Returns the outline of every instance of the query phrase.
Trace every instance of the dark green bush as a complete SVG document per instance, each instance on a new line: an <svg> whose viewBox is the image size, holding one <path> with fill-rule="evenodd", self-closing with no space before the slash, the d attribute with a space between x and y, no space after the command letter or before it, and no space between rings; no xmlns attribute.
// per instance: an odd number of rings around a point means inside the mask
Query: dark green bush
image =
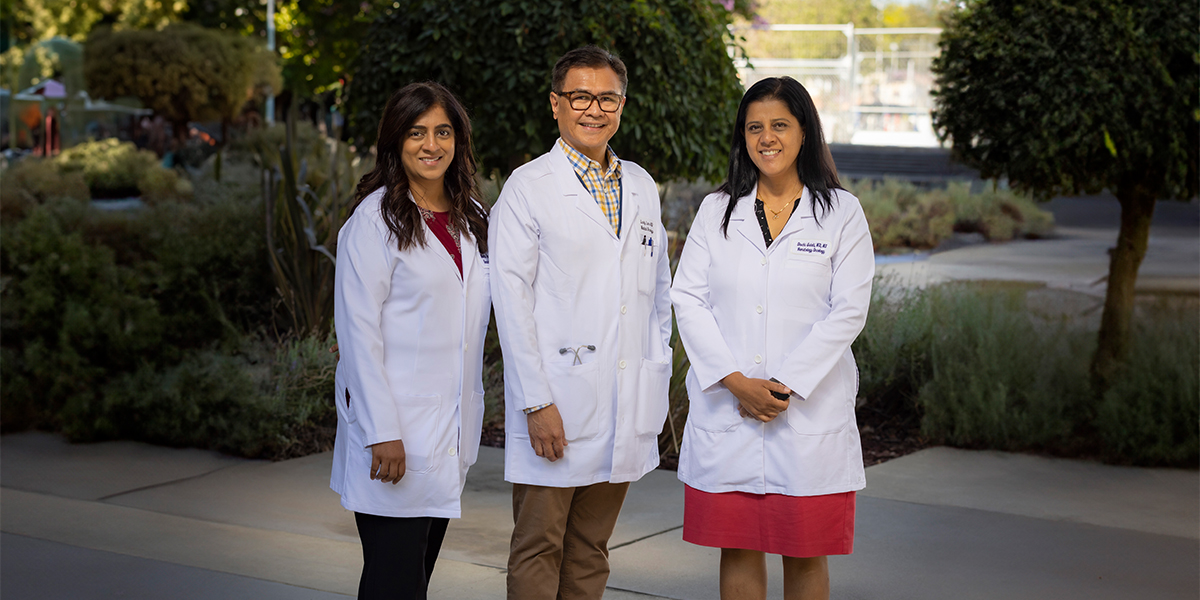
<svg viewBox="0 0 1200 600"><path fill-rule="evenodd" d="M927 435L959 446L1014 449L1068 448L1075 427L1091 417L1086 363L1095 335L1068 327L1065 321L1049 322L1031 315L1025 304L1025 288L1003 287L992 289L955 284L927 291L932 343L928 349L929 378L919 389L918 400L923 410L922 429Z"/></svg>
<svg viewBox="0 0 1200 600"><path fill-rule="evenodd" d="M1134 343L1128 362L1115 378L1112 386L1105 394L1098 408L1096 425L1106 456L1113 460L1150 465L1194 465L1200 462L1200 343L1197 333L1200 329L1200 317L1194 307L1181 307L1165 301L1146 310L1135 320Z"/></svg>
<svg viewBox="0 0 1200 600"><path fill-rule="evenodd" d="M1090 386L1087 363L1096 343L1096 327L1080 314L1042 315L1030 308L1027 298L1036 285L1003 283L955 283L913 291L878 281L866 325L853 347L861 372L861 410L877 411L895 422L919 421L923 435L933 442L971 448L1043 452L1071 456L1098 456L1110 462L1195 467L1200 460L1200 321L1194 300L1154 306L1137 314L1136 352L1112 388L1100 400Z"/></svg>
<svg viewBox="0 0 1200 600"><path fill-rule="evenodd" d="M163 341L164 319L150 293L150 284L133 268L117 264L112 249L88 244L81 233L64 227L64 222L77 218L87 209L75 201L65 200L34 208L27 218L5 228L0 238L0 269L5 281L0 296L0 313L3 325L4 429L52 425L65 405L88 406L96 401L98 391L110 374L135 369L143 357L156 355Z"/></svg>
<svg viewBox="0 0 1200 600"><path fill-rule="evenodd" d="M33 207L27 218L5 223L0 236L0 269L4 284L0 292L0 313L3 325L4 430L62 425L60 411L90 415L104 385L111 379L145 368L159 369L179 362L187 352L235 340L270 323L273 294L265 258L261 209L254 204L215 200L202 207L170 202L135 212L101 212L78 200L62 199Z"/></svg>
<svg viewBox="0 0 1200 600"><path fill-rule="evenodd" d="M103 405L93 415L68 414L63 419L75 427L65 429L76 439L123 438L169 445L210 448L248 457L279 459L300 456L331 449L336 426L336 412L333 403L335 359L327 350L334 340L330 338L285 341L276 346L259 341L239 354L204 350L189 353L180 363L158 370L146 367L114 379L105 389Z"/></svg>

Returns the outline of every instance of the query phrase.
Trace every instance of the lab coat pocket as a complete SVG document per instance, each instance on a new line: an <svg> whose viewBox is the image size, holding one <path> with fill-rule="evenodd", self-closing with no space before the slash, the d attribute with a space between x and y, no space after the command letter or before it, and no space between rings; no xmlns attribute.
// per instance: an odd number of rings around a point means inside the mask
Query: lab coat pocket
<svg viewBox="0 0 1200 600"><path fill-rule="evenodd" d="M567 441L572 441L591 438L597 435L599 428L596 417L597 407L597 362L578 365L546 365L546 372L552 398L562 418L565 437Z"/></svg>
<svg viewBox="0 0 1200 600"><path fill-rule="evenodd" d="M658 263L656 258L652 256L647 248L645 255L639 260L638 275L638 292L644 295L653 296L655 292L657 283L657 275Z"/></svg>
<svg viewBox="0 0 1200 600"><path fill-rule="evenodd" d="M438 451L443 444L441 421L441 395L397 395L397 406L401 421L401 429L406 459L406 473L425 473L434 468L436 460L442 453Z"/></svg>
<svg viewBox="0 0 1200 600"><path fill-rule="evenodd" d="M662 432L668 408L668 395L671 372L671 364L642 359L641 371L639 375L638 394L634 426L636 435L656 435Z"/></svg>
<svg viewBox="0 0 1200 600"><path fill-rule="evenodd" d="M719 433L733 431L741 424L743 419L739 413L738 408L740 404L736 397L726 388L722 385L717 385L711 392L689 393L689 404L688 423L698 429L709 432Z"/></svg>
<svg viewBox="0 0 1200 600"><path fill-rule="evenodd" d="M789 306L808 308L826 308L829 304L832 275L829 258L793 254L787 257L781 290L783 294L785 303Z"/></svg>
<svg viewBox="0 0 1200 600"><path fill-rule="evenodd" d="M845 386L845 365L838 364L837 371L824 379L813 392L810 398L802 400L793 395L789 403L789 407L783 413L790 428L797 433L804 435L824 435L838 432L844 429L850 421L853 408L853 397L846 395L848 391Z"/></svg>
<svg viewBox="0 0 1200 600"><path fill-rule="evenodd" d="M462 430L460 438L465 466L472 466L477 460L480 442L483 418L485 410L485 392L477 391L472 394L472 401L462 407Z"/></svg>

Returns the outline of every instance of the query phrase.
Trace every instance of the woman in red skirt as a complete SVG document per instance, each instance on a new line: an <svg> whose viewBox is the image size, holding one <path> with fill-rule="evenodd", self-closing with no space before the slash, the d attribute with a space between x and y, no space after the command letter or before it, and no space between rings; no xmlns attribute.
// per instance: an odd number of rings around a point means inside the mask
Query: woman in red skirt
<svg viewBox="0 0 1200 600"><path fill-rule="evenodd" d="M766 553L782 555L786 599L828 599L829 595L827 556L852 553L856 491L865 486L860 440L854 416L858 372L850 347L865 323L874 272L873 245L860 202L840 186L811 96L796 80L785 77L762 80L747 90L737 114L727 180L702 203L689 234L674 278L672 297L681 336L692 366L686 380L691 405L677 473L686 486L684 540L721 549L720 582L722 600L766 598Z"/></svg>

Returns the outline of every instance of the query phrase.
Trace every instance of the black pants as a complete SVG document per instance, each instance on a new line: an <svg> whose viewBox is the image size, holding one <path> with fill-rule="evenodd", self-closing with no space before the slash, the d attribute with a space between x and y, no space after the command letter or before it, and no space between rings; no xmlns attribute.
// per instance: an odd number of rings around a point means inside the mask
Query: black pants
<svg viewBox="0 0 1200 600"><path fill-rule="evenodd" d="M363 549L364 563L358 594L359 600L426 600L428 583L447 529L449 519L428 517L406 518L384 517L355 512L355 519Z"/></svg>

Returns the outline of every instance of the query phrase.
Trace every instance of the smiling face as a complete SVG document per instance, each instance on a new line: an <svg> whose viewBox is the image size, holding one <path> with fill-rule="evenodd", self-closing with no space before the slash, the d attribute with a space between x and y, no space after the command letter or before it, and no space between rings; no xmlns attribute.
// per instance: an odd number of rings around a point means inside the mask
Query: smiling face
<svg viewBox="0 0 1200 600"><path fill-rule="evenodd" d="M411 187L422 189L440 189L446 172L455 155L455 135L446 111L440 106L434 106L419 116L404 136L401 149L401 161Z"/></svg>
<svg viewBox="0 0 1200 600"><path fill-rule="evenodd" d="M567 97L551 92L550 101L553 114L558 123L560 135L565 142L591 159L604 164L608 143L618 130L624 105L624 97L616 112L608 113L601 111L597 100L584 110L576 110L571 107ZM594 96L609 94L623 96L620 78L611 68L576 67L569 70L563 81L561 93L585 92Z"/></svg>
<svg viewBox="0 0 1200 600"><path fill-rule="evenodd" d="M776 99L764 99L750 104L747 108L745 129L746 149L751 159L758 169L761 177L769 179L782 175L788 176L797 174L796 160L804 140L804 132L797 119L790 111L783 101Z"/></svg>

